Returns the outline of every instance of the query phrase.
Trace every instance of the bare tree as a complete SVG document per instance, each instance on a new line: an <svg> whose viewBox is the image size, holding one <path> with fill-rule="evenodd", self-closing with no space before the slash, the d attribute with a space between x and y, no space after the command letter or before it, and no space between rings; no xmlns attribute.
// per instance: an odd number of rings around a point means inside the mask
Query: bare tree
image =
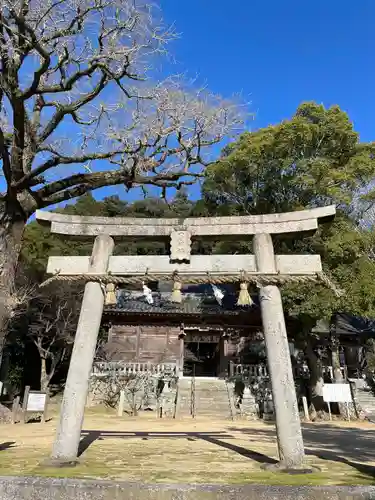
<svg viewBox="0 0 375 500"><path fill-rule="evenodd" d="M166 44L175 37L175 32L164 27L155 10L146 0L0 0L0 161L6 187L0 198L0 254L4 257L1 266L1 310L10 312L12 305L10 298L14 290L14 270L16 266L25 222L36 209L46 207L108 185L124 185L126 189L151 184L165 189L192 183L211 160L210 149L241 124L237 106L203 89L192 91L193 85L184 86L179 78L168 78L161 82L151 64L166 52Z"/></svg>
<svg viewBox="0 0 375 500"><path fill-rule="evenodd" d="M81 300L80 294L73 290L70 285L61 287L61 283L51 294L51 290L45 290L32 301L27 312L30 316L30 321L28 331L28 336L36 346L41 362L41 373L40 382L42 391L47 391L51 380L58 366L70 353L74 340L74 335L78 319Z"/></svg>
<svg viewBox="0 0 375 500"><path fill-rule="evenodd" d="M124 391L126 401L129 407L132 416L137 416L139 412L145 405L147 406L149 398L156 389L155 381L150 372L140 372L136 373L130 374L123 378L118 380L118 386L119 392Z"/></svg>

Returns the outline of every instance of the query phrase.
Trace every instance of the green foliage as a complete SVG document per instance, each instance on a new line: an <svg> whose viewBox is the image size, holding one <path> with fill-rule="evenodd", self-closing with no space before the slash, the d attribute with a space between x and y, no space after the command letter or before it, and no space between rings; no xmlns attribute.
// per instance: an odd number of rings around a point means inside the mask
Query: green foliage
<svg viewBox="0 0 375 500"><path fill-rule="evenodd" d="M189 216L193 208L193 203L189 201L187 193L182 190L178 192L170 204L160 198L146 198L130 204L116 196L107 197L98 202L90 193L83 196L74 203L59 210L60 212L75 215L80 215L114 217L185 217ZM92 250L92 238L87 239L81 238L77 239L51 234L49 229L42 226L36 222L32 222L26 227L21 254L21 258L25 268L34 271L41 280L43 278L49 256L58 255L90 255ZM141 255L166 253L166 246L164 242L124 240L118 242L115 247L115 253L119 255L136 254Z"/></svg>
<svg viewBox="0 0 375 500"><path fill-rule="evenodd" d="M296 240L279 237L274 239L275 250L280 253L320 253L324 270L344 293L339 299L324 285L288 285L283 288L284 304L289 313L298 316L308 328L319 318L330 318L333 312L340 310L368 316L375 316L375 264L370 258L374 244L374 232L362 229L352 215L360 197L358 192L372 193L371 182L375 175L375 144L361 143L348 116L336 106L327 109L315 103L303 103L292 118L274 126L243 134L238 141L227 147L221 159L208 168L203 188L203 199L199 207L204 214L258 214L290 211L335 203L338 207L338 215L333 223L322 226L314 236ZM237 247L246 247L246 242L236 242Z"/></svg>
<svg viewBox="0 0 375 500"><path fill-rule="evenodd" d="M375 373L375 341L372 339L370 339L367 344L366 360L368 369L373 373Z"/></svg>
<svg viewBox="0 0 375 500"><path fill-rule="evenodd" d="M19 394L21 390L23 382L23 377L24 371L22 365L14 362L10 364L9 370L7 374L7 390L11 397L15 394Z"/></svg>
<svg viewBox="0 0 375 500"><path fill-rule="evenodd" d="M359 189L365 187L374 174L375 168L375 145L359 143L359 139L348 116L337 105L328 109L314 103L303 103L292 118L274 126L243 134L239 140L226 149L224 156L219 161L208 168L203 193L208 202L220 212L233 210L243 213L272 213L305 208L309 206L335 203L347 207L352 201L353 193Z"/></svg>
<svg viewBox="0 0 375 500"><path fill-rule="evenodd" d="M313 319L325 318L329 319L335 311L344 311L349 313L371 317L375 317L375 286L372 281L375 276L375 263L369 258L373 245L374 233L360 229L353 220L339 213L335 221L331 224L321 226L314 236L307 238L295 243L293 251L303 253L318 253L322 256L323 269L343 293L342 297L336 297L328 287L318 284L312 285L289 285L284 287L283 292L284 303L290 313Z"/></svg>

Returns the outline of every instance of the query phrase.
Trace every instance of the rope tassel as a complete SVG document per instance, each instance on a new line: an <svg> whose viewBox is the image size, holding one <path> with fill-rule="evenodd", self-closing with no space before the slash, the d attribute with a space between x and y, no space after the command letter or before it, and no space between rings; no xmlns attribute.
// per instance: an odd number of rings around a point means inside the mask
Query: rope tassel
<svg viewBox="0 0 375 500"><path fill-rule="evenodd" d="M181 292L182 284L179 280L175 278L174 280L173 289L171 296L171 301L177 303L181 303L182 301L182 294Z"/></svg>
<svg viewBox="0 0 375 500"><path fill-rule="evenodd" d="M115 287L114 283L109 283L106 285L105 304L106 305L115 305L117 304L117 300L115 291Z"/></svg>
<svg viewBox="0 0 375 500"><path fill-rule="evenodd" d="M239 306L251 305L254 303L253 302L250 295L248 291L248 284L245 282L241 282L240 285L240 290L237 302L238 307Z"/></svg>

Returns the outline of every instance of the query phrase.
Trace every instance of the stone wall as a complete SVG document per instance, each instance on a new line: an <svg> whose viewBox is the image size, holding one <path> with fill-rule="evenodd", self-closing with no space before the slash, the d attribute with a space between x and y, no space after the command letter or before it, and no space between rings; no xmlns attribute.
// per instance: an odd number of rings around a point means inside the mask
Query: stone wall
<svg viewBox="0 0 375 500"><path fill-rule="evenodd" d="M0 500L119 500L249 500L294 500L354 500L359 499L366 500L375 499L375 487L279 487L250 485L244 486L220 486L198 485L191 486L179 485L146 485L139 483L129 483L114 481L89 481L74 479L50 479L27 477L0 477Z"/></svg>

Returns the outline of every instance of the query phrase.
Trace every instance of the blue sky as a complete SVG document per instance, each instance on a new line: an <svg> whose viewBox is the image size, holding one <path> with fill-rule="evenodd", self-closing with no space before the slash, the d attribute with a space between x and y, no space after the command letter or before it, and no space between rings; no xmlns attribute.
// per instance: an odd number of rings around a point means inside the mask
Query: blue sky
<svg viewBox="0 0 375 500"><path fill-rule="evenodd" d="M350 116L364 141L375 140L374 120L375 112L375 0L313 0L170 0L160 0L166 22L175 22L176 29L182 37L169 48L177 60L177 68L199 76L214 91L226 95L241 91L250 97L256 117L252 127L262 127L291 116L300 102L313 99L326 105L339 104Z"/></svg>
<svg viewBox="0 0 375 500"><path fill-rule="evenodd" d="M205 82L212 91L228 96L240 92L251 101L251 111L255 113L255 118L251 125L253 129L273 124L291 116L300 102L313 100L328 106L337 104L350 115L362 141L375 141L375 0L314 0L202 0L160 0L160 4L166 23L173 23L181 37L170 45L170 51L175 61L164 65L163 71L173 73L186 72L191 76L198 75L200 81ZM194 199L199 195L198 189L193 187L191 194ZM135 192L130 194L130 200L137 196Z"/></svg>
<svg viewBox="0 0 375 500"><path fill-rule="evenodd" d="M185 72L188 76L198 76L199 81L207 84L212 91L228 96L240 92L252 102L251 111L255 113L255 118L251 125L253 129L276 123L291 116L301 101L313 100L328 106L336 103L349 114L362 141L375 140L375 0L360 0L356 2L349 0L223 0L154 0L160 5L165 22L173 24L181 37L169 47L175 62L166 62L162 69L165 74ZM137 189L126 195L123 187L100 189L94 196L100 198L109 194L117 194L131 200L139 196ZM199 189L193 188L191 192L193 198L199 196Z"/></svg>

